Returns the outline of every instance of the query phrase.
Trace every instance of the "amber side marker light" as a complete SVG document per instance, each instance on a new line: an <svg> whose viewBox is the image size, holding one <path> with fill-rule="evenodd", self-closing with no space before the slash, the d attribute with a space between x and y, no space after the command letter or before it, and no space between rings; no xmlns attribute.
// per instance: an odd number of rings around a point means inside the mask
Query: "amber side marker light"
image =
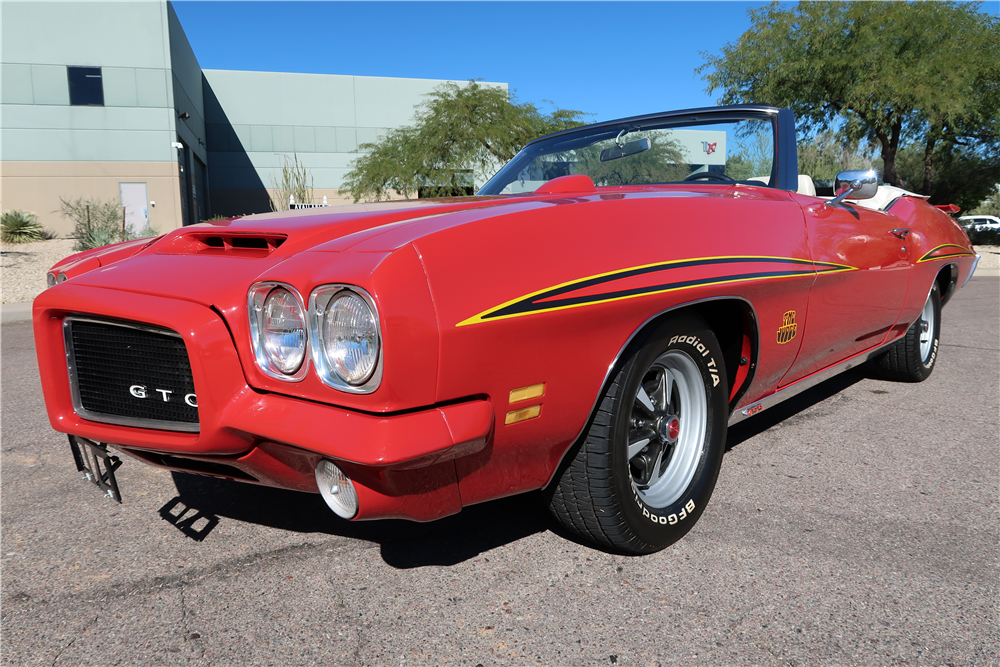
<svg viewBox="0 0 1000 667"><path fill-rule="evenodd" d="M511 389L509 396L509 403L513 404L514 403L523 401L534 398L540 397L544 394L545 382L533 385L512 390Z"/></svg>
<svg viewBox="0 0 1000 667"><path fill-rule="evenodd" d="M505 425L509 425L515 423L531 419L536 418L540 415L541 405L536 405L518 410L507 412L505 420Z"/></svg>

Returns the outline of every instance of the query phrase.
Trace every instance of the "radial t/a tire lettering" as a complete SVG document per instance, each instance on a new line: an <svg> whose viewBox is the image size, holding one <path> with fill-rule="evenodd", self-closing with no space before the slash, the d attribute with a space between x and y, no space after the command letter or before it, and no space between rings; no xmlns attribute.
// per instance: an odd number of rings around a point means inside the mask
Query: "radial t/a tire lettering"
<svg viewBox="0 0 1000 667"><path fill-rule="evenodd" d="M671 319L631 345L625 361L618 366L580 442L570 451L546 492L551 513L571 532L620 552L638 554L654 552L674 543L691 529L704 510L714 488L724 452L728 412L726 376L721 349L715 336L702 319L688 315Z"/></svg>
<svg viewBox="0 0 1000 667"><path fill-rule="evenodd" d="M876 363L880 376L889 380L913 382L921 382L929 377L935 365L940 341L941 303L939 285L934 283L919 317L910 327L905 335L877 359Z"/></svg>

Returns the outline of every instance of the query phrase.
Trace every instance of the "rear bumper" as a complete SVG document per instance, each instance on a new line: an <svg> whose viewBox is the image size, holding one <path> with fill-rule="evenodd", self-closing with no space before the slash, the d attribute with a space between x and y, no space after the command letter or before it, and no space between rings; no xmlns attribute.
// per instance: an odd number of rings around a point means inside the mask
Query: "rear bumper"
<svg viewBox="0 0 1000 667"><path fill-rule="evenodd" d="M976 254L971 267L968 274L965 279L962 283L961 287L964 287L973 276L978 266L979 261L981 260L981 254Z"/></svg>
<svg viewBox="0 0 1000 667"><path fill-rule="evenodd" d="M493 429L493 407L488 400L479 399L393 414L371 414L277 394L259 392L248 386L227 325L213 309L187 301L66 284L36 299L33 312L36 346L43 391L50 422L54 430L110 444L141 460L160 467L317 493L313 469L322 457L336 461L355 482L359 498L359 519L388 518L431 520L457 512L461 507L454 460L485 448ZM176 331L185 341L198 398L199 432L189 433L107 424L81 418L73 409L62 329L63 318L72 314L135 321Z"/></svg>

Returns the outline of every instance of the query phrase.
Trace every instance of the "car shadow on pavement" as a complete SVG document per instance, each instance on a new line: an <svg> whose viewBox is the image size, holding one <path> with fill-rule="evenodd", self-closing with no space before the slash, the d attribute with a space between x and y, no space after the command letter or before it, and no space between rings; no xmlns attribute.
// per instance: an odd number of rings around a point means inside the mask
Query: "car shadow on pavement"
<svg viewBox="0 0 1000 667"><path fill-rule="evenodd" d="M161 516L194 541L203 541L222 518L262 525L293 532L326 534L379 543L383 560L392 567L404 569L428 566L449 566L471 559L497 547L549 529L550 523L538 492L529 493L467 507L458 514L428 523L394 520L348 522L336 516L318 494L291 491L177 472L172 472L178 495L160 509Z"/></svg>
<svg viewBox="0 0 1000 667"><path fill-rule="evenodd" d="M540 492L533 492L467 507L458 514L428 523L393 520L348 522L334 515L319 495L279 489L173 471L173 478L178 494L160 509L160 516L194 541L204 541L222 518L303 533L322 533L380 544L382 559L390 566L401 569L454 565L476 557L498 547L544 531L551 531L563 538L581 545L585 543L553 522L545 510ZM875 377L873 369L867 364L841 374L729 429L727 451L782 422L797 416L860 381Z"/></svg>
<svg viewBox="0 0 1000 667"><path fill-rule="evenodd" d="M816 405L836 395L851 386L863 380L877 378L874 367L870 363L866 363L844 372L770 408L758 415L729 427L726 448L727 452L746 441L793 417L808 418L802 413Z"/></svg>

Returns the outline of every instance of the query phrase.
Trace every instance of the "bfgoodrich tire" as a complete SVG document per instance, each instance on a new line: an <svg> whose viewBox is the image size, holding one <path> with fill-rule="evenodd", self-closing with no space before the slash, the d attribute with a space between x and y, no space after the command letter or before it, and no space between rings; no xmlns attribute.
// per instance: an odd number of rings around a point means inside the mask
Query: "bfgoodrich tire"
<svg viewBox="0 0 1000 667"><path fill-rule="evenodd" d="M583 538L624 553L639 554L655 552L685 536L702 514L715 486L724 452L728 413L727 382L721 349L715 335L699 317L681 316L666 322L633 346L627 360L617 368L582 439L569 454L547 490L550 511L562 525Z"/></svg>
<svg viewBox="0 0 1000 667"><path fill-rule="evenodd" d="M936 362L939 344L941 317L941 303L939 286L935 283L931 290L919 317L910 327L904 337L890 347L876 362L879 375L888 380L915 382L923 381L929 377Z"/></svg>

